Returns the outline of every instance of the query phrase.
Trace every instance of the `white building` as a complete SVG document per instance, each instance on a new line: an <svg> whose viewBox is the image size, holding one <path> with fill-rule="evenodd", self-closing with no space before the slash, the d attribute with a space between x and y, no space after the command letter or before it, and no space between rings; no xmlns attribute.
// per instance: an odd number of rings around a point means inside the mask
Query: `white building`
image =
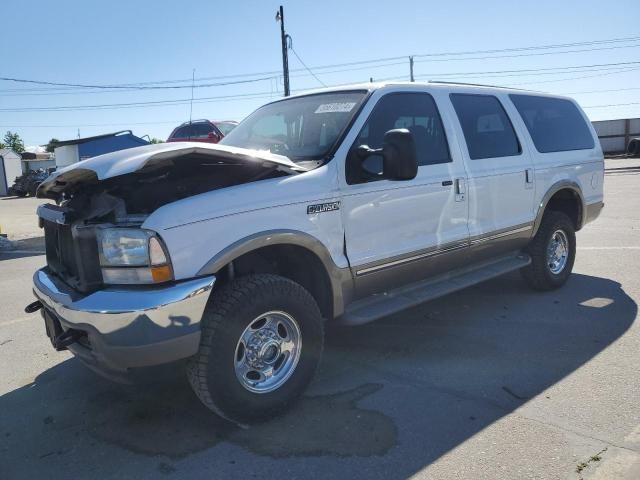
<svg viewBox="0 0 640 480"><path fill-rule="evenodd" d="M640 137L640 118L634 118L632 119L623 119L599 121L592 122L600 141L602 149L605 154L620 154L625 152L631 139L636 137Z"/></svg>
<svg viewBox="0 0 640 480"><path fill-rule="evenodd" d="M22 174L21 156L11 149L5 148L0 150L0 196L7 196L9 188L12 186L16 178Z"/></svg>

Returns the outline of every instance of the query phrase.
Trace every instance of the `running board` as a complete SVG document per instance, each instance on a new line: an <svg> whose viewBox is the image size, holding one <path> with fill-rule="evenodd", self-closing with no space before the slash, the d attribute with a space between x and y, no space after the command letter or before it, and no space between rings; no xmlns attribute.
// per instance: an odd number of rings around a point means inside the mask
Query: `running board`
<svg viewBox="0 0 640 480"><path fill-rule="evenodd" d="M336 321L341 325L361 325L421 304L425 302L474 285L512 271L517 270L530 264L532 259L526 254L519 253L516 255L512 255L462 268L440 276L401 287L381 294L377 294L357 301L348 306L343 316Z"/></svg>

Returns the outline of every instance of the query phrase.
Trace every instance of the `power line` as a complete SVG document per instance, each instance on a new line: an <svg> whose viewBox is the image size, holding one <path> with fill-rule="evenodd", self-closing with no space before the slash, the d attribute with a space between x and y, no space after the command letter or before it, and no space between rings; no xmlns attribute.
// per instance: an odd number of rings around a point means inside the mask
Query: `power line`
<svg viewBox="0 0 640 480"><path fill-rule="evenodd" d="M599 93L614 92L625 91L636 90L640 90L640 87L632 87L628 88L608 89L585 91L568 92L564 94L567 95L571 95L588 94Z"/></svg>
<svg viewBox="0 0 640 480"><path fill-rule="evenodd" d="M210 87L223 86L250 83L272 79L274 77L266 77L251 79L216 83L192 85L143 85L135 86L134 84L112 85L103 85L75 84L69 83L15 78L9 77L0 77L0 80L21 83L46 85L61 86L80 88L105 89L123 89L146 90L154 90L177 89Z"/></svg>
<svg viewBox="0 0 640 480"><path fill-rule="evenodd" d="M633 45L619 45L615 46L575 50L556 52L542 52L502 55L480 56L457 58L438 59L420 60L416 61L416 63L448 62L453 61L480 60L488 59L505 58L527 57L532 56L556 55L560 54L577 53L607 50L629 48L636 48L640 46L640 44Z"/></svg>
<svg viewBox="0 0 640 480"><path fill-rule="evenodd" d="M180 83L191 81L191 79L169 80L120 84L102 85L91 85L23 79L8 77L0 77L1 80L25 83L47 85L59 87L105 89L123 90L128 89L130 91L145 90L190 88L192 85L165 85L169 83ZM417 58L427 58L447 56L517 52L523 51L543 50L592 45L598 45L634 41L640 40L640 36L627 37L560 44L543 45L502 49L444 52L412 55ZM262 76L269 75L265 77L209 84L196 85L197 88L202 88L254 82L272 79L278 75L279 71L270 71L197 78L198 81ZM315 66L313 70L320 70L341 67L371 64L406 59L406 55L401 56L389 57L327 65ZM554 54L573 53L578 51L571 51L567 52L545 52L545 54ZM290 70L298 71L311 70L302 62L305 68ZM631 46L619 46L606 48L630 48L638 45ZM472 58L459 60L472 60ZM590 51L590 48L583 51ZM482 59L482 56L475 59Z"/></svg>
<svg viewBox="0 0 640 480"><path fill-rule="evenodd" d="M640 67L627 67L625 68L615 69L612 71L604 73L600 73L592 75L586 75L567 77L560 79L542 80L544 81L526 82L512 83L511 85L515 86L528 85L534 85L567 81L579 80L587 78L592 78L613 75L621 73L625 73L639 70ZM568 73L567 71L562 73Z"/></svg>
<svg viewBox="0 0 640 480"><path fill-rule="evenodd" d="M323 81L319 79L316 75L304 62L300 57L293 47L292 43L289 47L290 49L298 60L305 68L308 72L310 74L324 87L328 87L327 86Z"/></svg>
<svg viewBox="0 0 640 480"><path fill-rule="evenodd" d="M87 124L45 125L0 125L0 128L74 128L97 127L107 126L136 125L177 124L183 122L183 118L170 121L150 122L131 122L109 123Z"/></svg>
<svg viewBox="0 0 640 480"><path fill-rule="evenodd" d="M488 75L487 79L493 77L499 78L511 76L520 76L523 72L526 76L541 75L550 75L611 70L615 67L628 66L623 71L608 73L621 73L639 68L639 67L627 68L632 65L639 65L640 62L617 62L619 63L600 64L532 69L488 71L482 72L463 72L434 74L429 76L430 78L464 76L481 76ZM1 108L0 111L7 112L61 111L73 111L94 110L149 107L175 105L182 105L191 101L188 97L183 99L101 104L30 107L13 107ZM195 98L193 103L214 103L218 101L226 101L251 98L255 99L271 97L270 91L255 93ZM546 83L542 82L528 82L529 84L540 83ZM395 77L381 80L395 80ZM588 76L582 76L578 78L585 78ZM417 78L425 78L424 75ZM604 68L593 68L595 67L606 67Z"/></svg>
<svg viewBox="0 0 640 480"><path fill-rule="evenodd" d="M537 46L519 47L503 49L485 50L480 50L461 52L445 52L414 55L414 57L426 57L449 56L474 54L495 53L502 53L520 51L560 48L564 48L587 45L592 45L622 42L640 40L640 36L634 36L630 37L622 37L610 39L578 42L559 44L552 44Z"/></svg>
<svg viewBox="0 0 640 480"><path fill-rule="evenodd" d="M151 101L145 102L132 102L109 104L79 105L52 106L42 107L10 107L0 109L0 111L12 112L35 111L73 111L92 110L111 109L162 106L183 105L191 102L191 98L184 98L180 99ZM259 92L254 93L220 96L193 98L193 103L214 103L217 101L222 101L248 99L272 98L272 92Z"/></svg>
<svg viewBox="0 0 640 480"><path fill-rule="evenodd" d="M423 78L426 76L441 76L481 75L504 74L518 74L527 73L550 72L555 71L559 73L574 73L565 71L567 70L578 69L588 69L602 67L613 67L627 65L636 65L640 64L640 60L634 62L623 62L599 64L582 65L559 67L536 68L532 69L497 70L491 71L462 72L444 73L435 73L428 75L422 75L419 77Z"/></svg>

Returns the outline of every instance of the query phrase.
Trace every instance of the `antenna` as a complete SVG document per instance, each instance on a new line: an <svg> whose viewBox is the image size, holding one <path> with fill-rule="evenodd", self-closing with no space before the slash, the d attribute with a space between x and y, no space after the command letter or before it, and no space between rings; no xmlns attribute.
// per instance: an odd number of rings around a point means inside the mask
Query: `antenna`
<svg viewBox="0 0 640 480"><path fill-rule="evenodd" d="M189 122L191 125L192 117L192 109L194 94L195 73L195 67L192 71L192 86L191 91L190 110Z"/></svg>

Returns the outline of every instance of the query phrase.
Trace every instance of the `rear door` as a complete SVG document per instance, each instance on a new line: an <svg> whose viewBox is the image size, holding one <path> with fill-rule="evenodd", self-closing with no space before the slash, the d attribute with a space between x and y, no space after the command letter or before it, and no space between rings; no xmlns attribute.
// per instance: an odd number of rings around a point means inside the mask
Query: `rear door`
<svg viewBox="0 0 640 480"><path fill-rule="evenodd" d="M472 254L477 257L487 256L521 247L530 237L534 215L535 176L531 159L518 136L506 108L513 110L512 105L497 94L451 93L450 97L462 141L461 148L468 179L469 227Z"/></svg>
<svg viewBox="0 0 640 480"><path fill-rule="evenodd" d="M356 295L360 297L392 288L433 275L442 270L445 257L462 261L468 240L466 199L455 195L454 185L457 180L465 180L464 168L458 150L450 148L449 137L454 134L444 126L433 95L425 92L406 91L386 94L379 99L353 142L347 160L345 181L342 187L342 210L345 228L347 254L355 277ZM397 128L406 128L412 132L415 140L419 167L416 178L408 181L392 181L380 178L382 167L382 156L370 156L363 162L354 155L355 149L362 144L376 149L382 147L385 132Z"/></svg>

